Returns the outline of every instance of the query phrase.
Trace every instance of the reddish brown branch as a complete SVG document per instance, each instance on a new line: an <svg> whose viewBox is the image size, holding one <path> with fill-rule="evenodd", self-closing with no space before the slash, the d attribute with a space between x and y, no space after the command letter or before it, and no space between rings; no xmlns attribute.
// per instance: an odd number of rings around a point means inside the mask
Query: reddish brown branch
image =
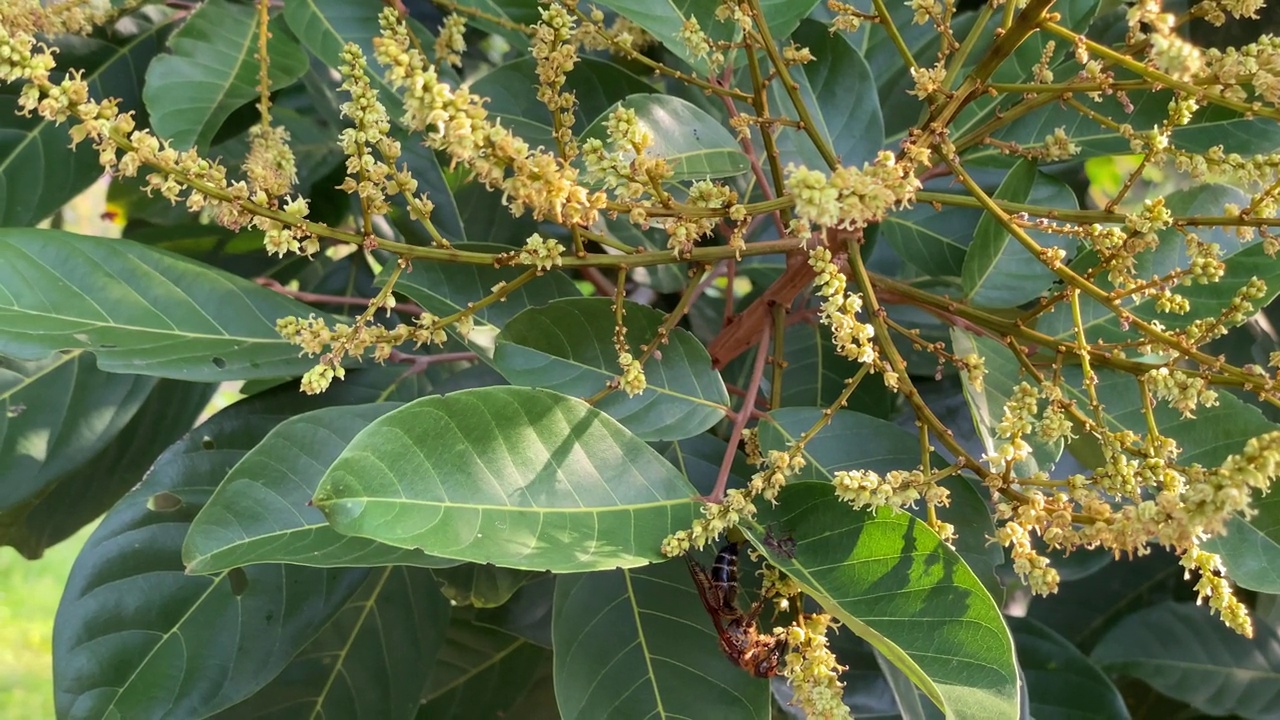
<svg viewBox="0 0 1280 720"><path fill-rule="evenodd" d="M371 299L360 297L331 295L294 290L286 287L274 279L267 277L259 277L254 279L256 283L281 294L297 299L302 302L313 304L325 304L347 306L359 305L367 306ZM393 311L414 315L419 315L425 312L419 305L411 302L400 302L393 306Z"/></svg>
<svg viewBox="0 0 1280 720"><path fill-rule="evenodd" d="M743 405L733 424L727 447L714 488L707 499L711 502L719 502L723 499L735 454L747 421L754 413L748 411L754 409L758 395L764 368L768 355L771 327L766 324L759 336L757 352Z"/></svg>

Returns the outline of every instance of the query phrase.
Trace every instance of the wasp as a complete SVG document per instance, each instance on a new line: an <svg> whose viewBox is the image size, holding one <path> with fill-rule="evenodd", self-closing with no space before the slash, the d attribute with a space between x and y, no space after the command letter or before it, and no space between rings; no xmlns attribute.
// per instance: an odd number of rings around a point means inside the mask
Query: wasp
<svg viewBox="0 0 1280 720"><path fill-rule="evenodd" d="M739 546L730 541L718 553L710 571L686 554L686 559L701 600L716 628L721 649L729 660L755 677L768 678L775 675L786 648L786 638L760 633L756 620L765 602L763 596L745 613L738 607L737 600L739 585L738 578Z"/></svg>

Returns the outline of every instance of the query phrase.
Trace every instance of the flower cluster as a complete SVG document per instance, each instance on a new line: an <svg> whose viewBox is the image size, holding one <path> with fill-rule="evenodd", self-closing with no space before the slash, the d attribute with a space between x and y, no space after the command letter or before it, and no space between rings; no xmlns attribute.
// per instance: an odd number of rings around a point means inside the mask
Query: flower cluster
<svg viewBox="0 0 1280 720"><path fill-rule="evenodd" d="M798 216L816 225L850 229L863 227L881 218L892 209L908 206L921 186L911 163L899 164L893 152L882 151L872 163L865 164L862 168L842 167L827 175L819 171L789 166L785 187L795 200L795 211Z"/></svg>
<svg viewBox="0 0 1280 720"><path fill-rule="evenodd" d="M809 263L816 273L814 284L818 296L825 298L820 313L821 322L831 328L835 347L840 354L850 359L864 363L873 363L877 357L873 339L875 331L871 325L858 320L856 314L862 310L862 297L855 293L847 292L845 276L841 269L834 261L829 249L819 246L810 252Z"/></svg>
<svg viewBox="0 0 1280 720"><path fill-rule="evenodd" d="M1217 392L1209 388L1205 378L1189 375L1180 370L1163 367L1147 372L1142 378L1149 391L1159 400L1167 401L1172 408L1179 411L1184 419L1194 417L1193 411L1200 405L1211 407L1217 405Z"/></svg>
<svg viewBox="0 0 1280 720"><path fill-rule="evenodd" d="M374 42L377 60L386 69L385 78L390 87L404 90L405 110L403 122L410 129L420 132L433 129L427 136L428 145L447 153L454 164L465 164L479 181L503 192L504 203L518 216L527 210L538 220L549 219L564 225L589 226L596 221L605 201L604 193L590 191L577 183L577 169L551 153L534 149L507 129L489 120L481 98L471 94L466 88L450 89L412 45L407 30L393 9L387 7L380 15L381 34Z"/></svg>
<svg viewBox="0 0 1280 720"><path fill-rule="evenodd" d="M695 520L691 529L678 531L663 541L662 552L669 558L685 553L692 547L701 548L729 529L736 526L741 518L751 518L755 516L754 498L761 497L772 502L790 477L803 469L807 464L797 448L786 451L770 450L762 460L763 467L752 476L746 489L728 489L721 503L704 503L702 510L704 517Z"/></svg>
<svg viewBox="0 0 1280 720"><path fill-rule="evenodd" d="M518 263L526 265L534 265L540 272L544 272L561 264L561 255L564 249L562 245L555 239L543 238L539 233L535 233L527 239L525 244L519 252L518 257Z"/></svg>
<svg viewBox="0 0 1280 720"><path fill-rule="evenodd" d="M1039 394L1035 387L1024 382L1017 385L1004 405L1002 418L995 428L997 437L1004 441L996 445L984 458L993 472L998 475L1007 472L1012 465L1028 458L1033 448L1022 438L1030 435L1034 432L1037 419Z"/></svg>
<svg viewBox="0 0 1280 720"><path fill-rule="evenodd" d="M462 67L462 55L466 50L465 34L466 28L466 21L464 17L455 13L450 13L445 19L438 33L434 47L437 61L455 67Z"/></svg>
<svg viewBox="0 0 1280 720"><path fill-rule="evenodd" d="M838 677L844 669L828 645L827 634L837 626L832 616L822 613L803 615L800 620L784 630L790 648L784 659L783 675L787 677L795 693L793 704L803 710L808 717L828 719L851 718L852 714L843 700L843 686Z"/></svg>
<svg viewBox="0 0 1280 720"><path fill-rule="evenodd" d="M534 27L535 35L529 51L537 62L538 91L536 95L552 114L555 125L555 139L562 149L566 159L571 158L576 154L575 142L572 130L577 97L571 92L564 92L563 87L569 73L578 61L575 20L561 4L553 4L541 11L541 22Z"/></svg>

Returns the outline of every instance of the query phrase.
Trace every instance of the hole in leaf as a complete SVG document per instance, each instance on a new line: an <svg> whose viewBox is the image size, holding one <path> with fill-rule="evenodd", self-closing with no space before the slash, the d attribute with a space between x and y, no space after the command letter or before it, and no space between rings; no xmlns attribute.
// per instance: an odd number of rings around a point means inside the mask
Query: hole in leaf
<svg viewBox="0 0 1280 720"><path fill-rule="evenodd" d="M172 492L163 491L153 495L148 499L147 506L149 510L157 512L171 512L180 508L183 503L182 498Z"/></svg>
<svg viewBox="0 0 1280 720"><path fill-rule="evenodd" d="M229 570L227 575L231 591L234 596L240 597L247 591L249 584L249 580L245 571L241 568L236 567Z"/></svg>
<svg viewBox="0 0 1280 720"><path fill-rule="evenodd" d="M201 446L203 450L210 451L216 448L216 442L210 437L206 436L201 439Z"/></svg>
<svg viewBox="0 0 1280 720"><path fill-rule="evenodd" d="M225 369L227 365L226 360L219 356L213 356L212 361L213 365L219 369Z"/></svg>

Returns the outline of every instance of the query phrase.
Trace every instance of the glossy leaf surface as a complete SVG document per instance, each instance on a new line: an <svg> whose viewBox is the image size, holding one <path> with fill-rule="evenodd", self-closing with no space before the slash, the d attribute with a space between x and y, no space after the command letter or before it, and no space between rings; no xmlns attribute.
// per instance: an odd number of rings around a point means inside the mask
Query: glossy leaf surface
<svg viewBox="0 0 1280 720"><path fill-rule="evenodd" d="M209 381L301 375L314 364L275 331L276 319L290 315L305 317L313 311L307 306L251 282L195 262L129 241L83 236L58 230L0 229L0 352L20 359L37 360L56 350L85 349L92 351L101 370L200 381Z"/></svg>
<svg viewBox="0 0 1280 720"><path fill-rule="evenodd" d="M499 335L494 356L495 367L513 384L544 388L587 399L603 389L620 374L614 342L615 319L612 301L606 298L579 298L555 301L543 307L531 308L512 318ZM659 352L644 364L647 388L633 398L618 389L594 404L644 441L678 439L702 433L724 417L723 408L729 404L729 395L705 348L689 331L674 327ZM653 308L625 302L626 339L634 354L655 340L666 316Z"/></svg>
<svg viewBox="0 0 1280 720"><path fill-rule="evenodd" d="M523 569L566 572L641 565L660 559L659 545L669 533L689 525L697 512L693 488L663 458L607 416L578 400L547 391L504 387L490 387L417 400L374 421L353 440L324 476L314 502L338 531L444 557Z"/></svg>

